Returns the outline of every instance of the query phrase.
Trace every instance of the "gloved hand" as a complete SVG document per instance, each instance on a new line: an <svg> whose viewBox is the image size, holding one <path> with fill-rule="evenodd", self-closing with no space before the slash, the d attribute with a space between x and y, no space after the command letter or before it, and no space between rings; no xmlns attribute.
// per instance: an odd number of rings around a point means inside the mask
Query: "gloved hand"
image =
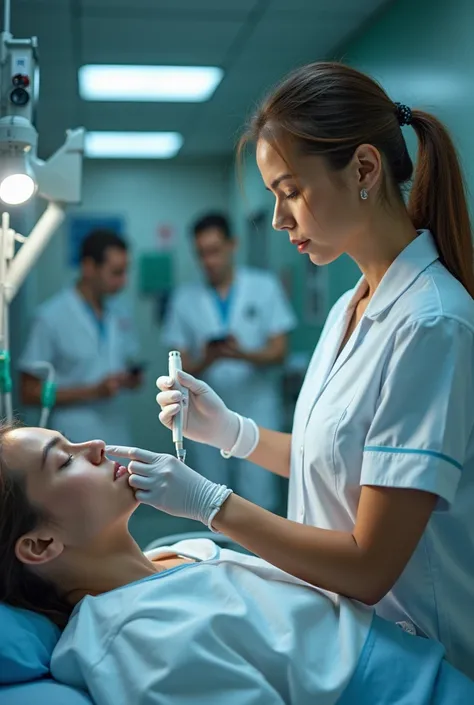
<svg viewBox="0 0 474 705"><path fill-rule="evenodd" d="M154 453L145 449L117 446L106 446L105 453L111 456L131 459L128 468L130 485L135 491L135 495L138 501L152 506L169 514L201 521L212 530L212 520L232 491L225 486L211 482L171 455Z"/></svg>
<svg viewBox="0 0 474 705"><path fill-rule="evenodd" d="M169 377L159 377L156 382L158 388L162 391L157 395L156 399L162 410L159 416L160 420L166 427L172 429L172 419L183 405L183 435L187 438L228 451L233 449L233 455L244 458L252 453L258 442L259 433L256 424L252 420L241 417L233 411L229 410L220 397L204 382L195 378L184 371L178 371L178 383L189 391L188 398L177 389L172 390L173 382Z"/></svg>

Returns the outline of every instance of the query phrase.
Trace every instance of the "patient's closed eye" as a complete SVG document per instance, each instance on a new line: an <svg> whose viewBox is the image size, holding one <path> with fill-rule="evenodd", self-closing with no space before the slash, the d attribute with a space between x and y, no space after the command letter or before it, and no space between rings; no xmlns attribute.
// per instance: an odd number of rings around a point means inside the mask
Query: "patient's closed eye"
<svg viewBox="0 0 474 705"><path fill-rule="evenodd" d="M66 461L60 465L60 469L66 468L66 467L70 465L73 459L73 455L69 455Z"/></svg>

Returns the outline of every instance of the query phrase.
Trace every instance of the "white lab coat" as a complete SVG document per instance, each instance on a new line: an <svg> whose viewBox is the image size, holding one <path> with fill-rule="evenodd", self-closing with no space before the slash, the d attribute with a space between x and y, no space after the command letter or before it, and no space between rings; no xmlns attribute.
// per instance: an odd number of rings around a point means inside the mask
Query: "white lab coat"
<svg viewBox="0 0 474 705"><path fill-rule="evenodd" d="M110 306L105 313L103 323L104 329L101 335L98 324L88 306L74 287L62 291L39 307L24 351L19 362L19 369L41 377L34 365L38 361L47 361L54 366L58 388L68 388L93 385L111 374L126 370L127 359L136 358L137 343L130 317L119 313L118 307ZM80 442L96 438L112 443L131 444L127 414L126 391L113 398L55 407L48 424L61 432L73 442Z"/></svg>
<svg viewBox="0 0 474 705"><path fill-rule="evenodd" d="M338 358L337 354L355 305L366 289L364 280L334 306L315 351L294 413L288 518L326 529L353 531L362 485L416 489L431 492L439 497L438 505L414 554L395 586L377 607L378 614L394 621L409 618L422 633L443 642L450 662L474 678L474 301L454 277L441 265L431 233L423 230L390 267L372 298L358 326Z"/></svg>
<svg viewBox="0 0 474 705"><path fill-rule="evenodd" d="M86 597L77 606L52 656L51 669L54 678L72 686L88 690L96 705L186 705L191 702L212 705L335 705L354 674L370 630L373 614L360 605L322 592L256 558L224 549L212 560L205 560L210 552L204 549L204 562L171 569L96 597Z"/></svg>
<svg viewBox="0 0 474 705"><path fill-rule="evenodd" d="M204 283L183 285L174 293L163 331L163 342L171 349L175 348L185 350L197 359L208 341L233 334L244 351L255 351L263 348L271 336L289 333L296 325L295 317L279 281L272 273L248 268L237 269L233 287L228 321L222 320L213 289ZM201 375L231 409L243 415L252 417L259 425L278 430L282 425L282 409L279 385L279 370L271 366L267 368L239 360L218 360ZM196 444L193 448L195 467L212 480L229 484L240 494L270 509L274 509L278 502L278 486L276 477L246 461L224 460L216 449ZM232 467L236 473L230 474Z"/></svg>

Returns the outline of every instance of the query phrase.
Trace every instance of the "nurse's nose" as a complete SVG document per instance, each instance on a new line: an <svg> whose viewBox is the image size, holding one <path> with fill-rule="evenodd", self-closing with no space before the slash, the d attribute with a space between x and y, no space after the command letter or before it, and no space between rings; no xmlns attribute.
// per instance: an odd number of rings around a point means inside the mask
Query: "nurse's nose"
<svg viewBox="0 0 474 705"><path fill-rule="evenodd" d="M275 205L272 221L272 227L277 231L288 231L292 230L295 226L295 221L291 214L284 211L281 205L277 202Z"/></svg>

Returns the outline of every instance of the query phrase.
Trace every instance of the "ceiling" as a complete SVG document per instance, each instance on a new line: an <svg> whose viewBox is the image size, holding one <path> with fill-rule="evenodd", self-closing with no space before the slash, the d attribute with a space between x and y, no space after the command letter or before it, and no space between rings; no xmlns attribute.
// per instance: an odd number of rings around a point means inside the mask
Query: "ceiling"
<svg viewBox="0 0 474 705"><path fill-rule="evenodd" d="M11 34L19 38L37 36L39 41L41 80L37 127L40 135L39 152L44 159L63 143L65 129L82 125L91 130L178 131L184 135L184 145L177 159L220 157L231 153L240 128L259 98L286 72L297 65L326 57L358 30L388 0L12 0ZM225 70L224 78L210 101L201 104L84 102L78 97L77 68L86 63L116 63L198 65L217 65Z"/></svg>

